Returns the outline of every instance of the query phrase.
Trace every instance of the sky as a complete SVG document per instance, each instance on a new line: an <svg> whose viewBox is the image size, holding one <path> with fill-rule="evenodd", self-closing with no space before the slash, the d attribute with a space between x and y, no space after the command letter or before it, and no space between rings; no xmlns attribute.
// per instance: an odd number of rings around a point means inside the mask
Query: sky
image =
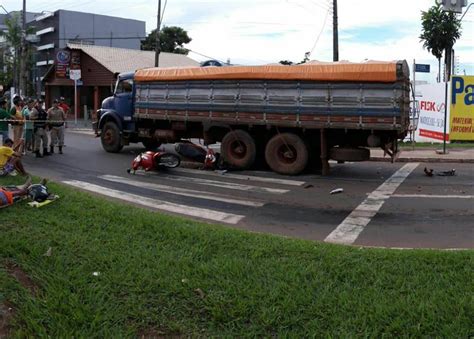
<svg viewBox="0 0 474 339"><path fill-rule="evenodd" d="M166 26L181 26L193 40L186 47L192 51L189 56L199 61L214 59L244 65L276 63L283 59L299 63L309 51L311 60L332 61L332 0L162 0L163 18L162 24ZM434 5L435 0L338 0L339 46L339 59L357 62L367 60L395 60L405 59L411 66L414 62L432 65L430 74L416 73L417 80L434 80L437 72L437 60L422 45L419 38L421 31L421 12ZM48 2L41 0L27 0L27 10L39 12L61 9L115 16L145 21L147 33L156 27L158 0L139 0L131 1L109 0L52 0ZM474 75L474 5L463 18L462 36L454 45L458 74ZM21 10L22 0L0 0L1 4L9 11Z"/></svg>

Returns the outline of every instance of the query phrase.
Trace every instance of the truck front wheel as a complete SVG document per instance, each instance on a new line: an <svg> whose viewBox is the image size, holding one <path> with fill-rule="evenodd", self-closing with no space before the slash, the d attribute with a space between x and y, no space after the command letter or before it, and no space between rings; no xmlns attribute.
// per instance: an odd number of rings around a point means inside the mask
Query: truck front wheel
<svg viewBox="0 0 474 339"><path fill-rule="evenodd" d="M246 169L250 167L254 164L256 155L256 146L254 140L250 134L243 130L234 130L227 133L222 140L221 147L221 151L224 161L232 167L240 169Z"/></svg>
<svg viewBox="0 0 474 339"><path fill-rule="evenodd" d="M306 168L308 161L308 150L306 144L298 135L291 133L283 133L276 135L270 139L266 146L265 153L265 158L267 163L273 171L281 174L290 175L295 175L301 173Z"/></svg>
<svg viewBox="0 0 474 339"><path fill-rule="evenodd" d="M101 140L102 146L107 152L116 153L120 152L123 147L121 140L120 132L119 128L115 122L109 121L103 127L101 133Z"/></svg>

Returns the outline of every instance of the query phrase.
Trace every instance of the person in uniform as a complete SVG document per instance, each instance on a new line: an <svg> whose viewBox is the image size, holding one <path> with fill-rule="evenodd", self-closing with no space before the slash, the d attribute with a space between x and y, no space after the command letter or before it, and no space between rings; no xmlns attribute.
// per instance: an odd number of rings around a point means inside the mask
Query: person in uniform
<svg viewBox="0 0 474 339"><path fill-rule="evenodd" d="M35 103L35 105L30 114L30 119L33 123L34 139L34 151L37 158L50 155L47 148L48 146L48 138L46 130L48 115L46 111L42 108L43 100L39 98ZM42 148L44 153L39 152Z"/></svg>
<svg viewBox="0 0 474 339"><path fill-rule="evenodd" d="M66 120L64 111L59 107L59 100L55 99L53 102L53 106L47 111L48 119L48 124L50 128L51 133L50 148L50 153L54 154L54 146L58 145L59 154L63 154L64 136L64 125Z"/></svg>

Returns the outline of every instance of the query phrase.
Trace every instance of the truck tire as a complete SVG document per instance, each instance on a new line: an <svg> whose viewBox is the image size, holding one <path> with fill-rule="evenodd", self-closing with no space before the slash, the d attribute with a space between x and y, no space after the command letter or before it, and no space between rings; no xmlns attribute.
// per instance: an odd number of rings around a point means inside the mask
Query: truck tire
<svg viewBox="0 0 474 339"><path fill-rule="evenodd" d="M116 153L120 152L123 147L121 140L120 130L115 122L110 121L106 122L102 129L101 134L101 140L102 146L105 151L112 153Z"/></svg>
<svg viewBox="0 0 474 339"><path fill-rule="evenodd" d="M243 130L235 130L227 133L222 140L221 147L221 154L225 162L232 167L240 169L248 169L254 164L256 156L256 148L255 141L249 133Z"/></svg>
<svg viewBox="0 0 474 339"><path fill-rule="evenodd" d="M154 139L144 139L142 142L143 145L147 151L155 151L161 144L162 143Z"/></svg>
<svg viewBox="0 0 474 339"><path fill-rule="evenodd" d="M290 175L295 175L301 173L306 167L308 163L308 150L306 144L298 135L291 133L283 133L276 135L270 139L266 146L265 153L265 158L267 163L273 171L281 174Z"/></svg>

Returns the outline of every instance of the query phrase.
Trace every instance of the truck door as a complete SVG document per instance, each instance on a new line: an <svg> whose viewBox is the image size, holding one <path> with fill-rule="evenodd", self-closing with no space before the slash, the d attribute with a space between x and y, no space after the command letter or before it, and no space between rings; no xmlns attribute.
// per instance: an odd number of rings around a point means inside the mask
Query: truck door
<svg viewBox="0 0 474 339"><path fill-rule="evenodd" d="M116 88L115 92L116 104L115 108L117 112L124 120L130 120L125 117L131 117L133 113L133 79L119 79Z"/></svg>

